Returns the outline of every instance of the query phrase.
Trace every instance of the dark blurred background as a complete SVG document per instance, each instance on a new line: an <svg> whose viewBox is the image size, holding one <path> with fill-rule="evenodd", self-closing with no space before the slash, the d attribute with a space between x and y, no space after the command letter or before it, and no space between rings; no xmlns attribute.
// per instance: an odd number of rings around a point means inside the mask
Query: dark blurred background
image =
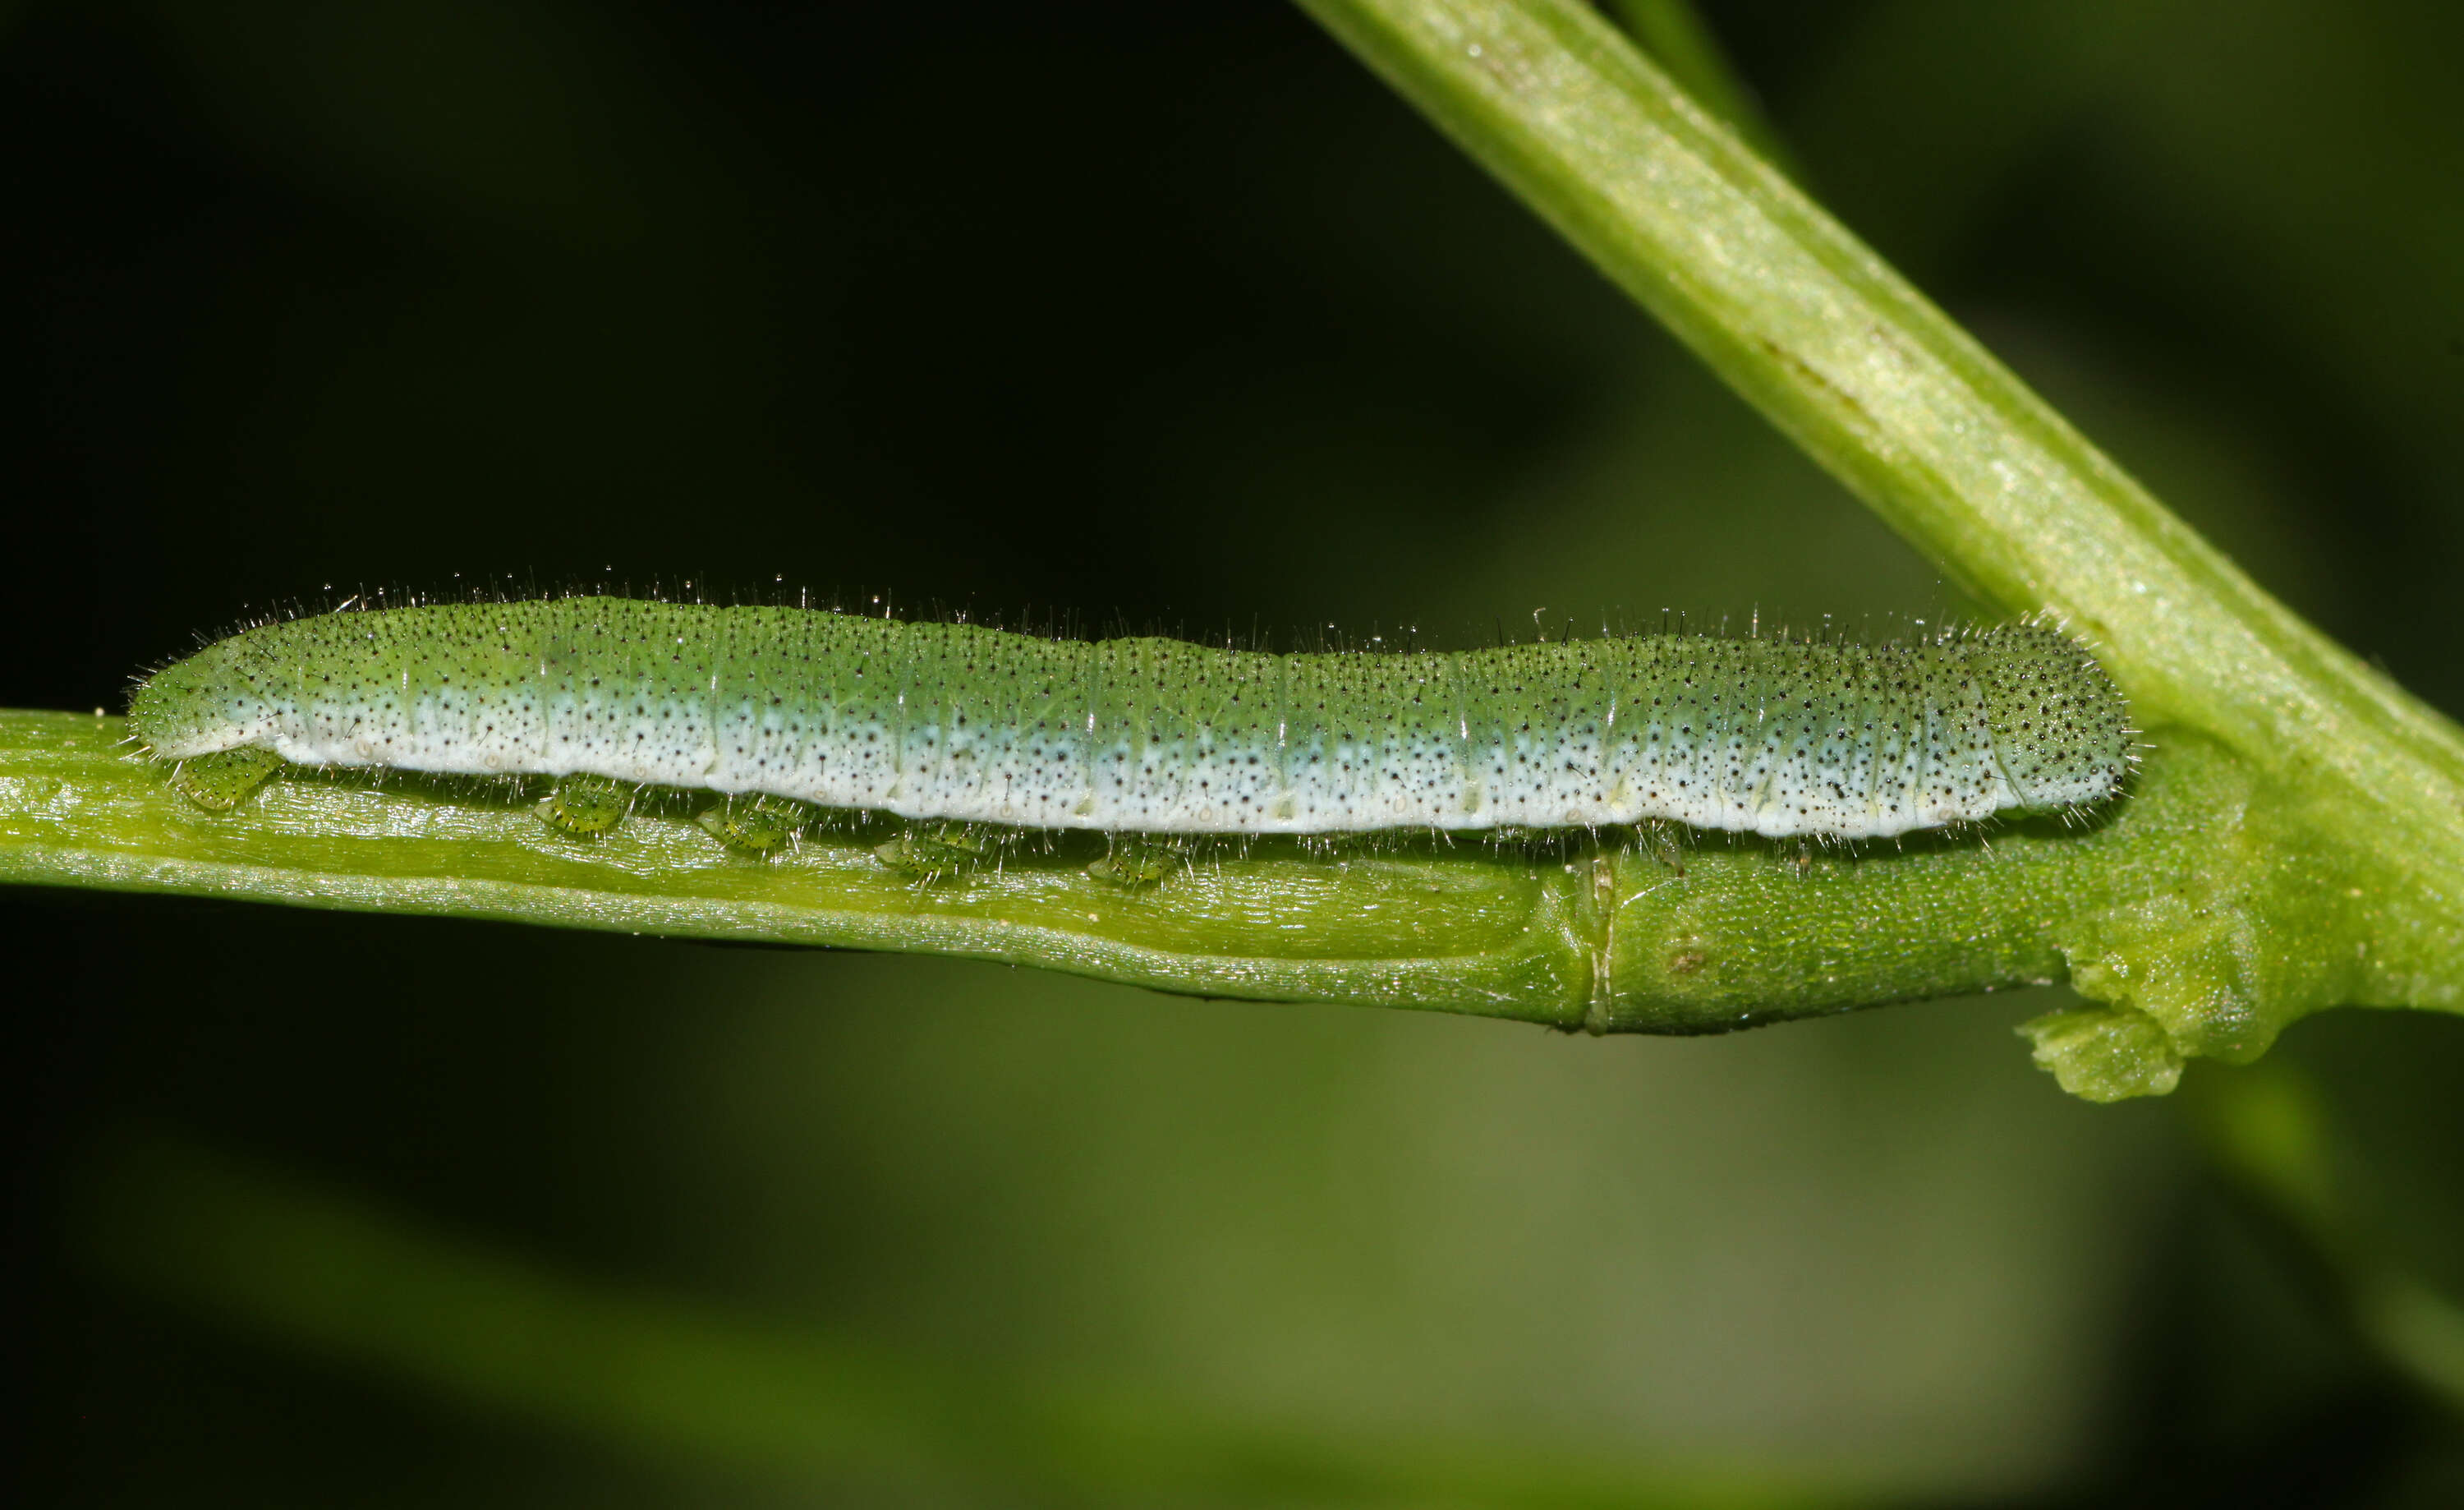
<svg viewBox="0 0 2464 1510"><path fill-rule="evenodd" d="M1945 1002L1708 1041L1589 1041L1479 1019L1187 1001L954 961L787 952L22 890L3 893L15 1467L39 1503L1076 1503L992 1468L889 1480L749 1468L409 1375L129 1279L77 1223L128 1139L252 1170L538 1274L957 1381L1091 1381L1201 1416L1301 1423L1338 1439L1482 1441L1505 1453L1928 1504L2464 1503L2449 1412L2353 1322L2352 1254L2451 1287L2464 1276L2464 1023L2336 1013L2295 1030L2271 1065L2325 1117L2349 1246L2325 1252L2212 1167L2197 1107L2231 1072L2199 1065L2175 1101L2098 1109L2063 1099L2009 1031L2058 992ZM730 598L797 590L1038 623L1473 644L1534 619L1889 625L1969 606L1295 11L1273 3L869 6L246 3L0 7L1 706L116 706L131 675L245 617L380 588L447 592L604 583ZM2395 0L1734 0L1705 11L1824 200L2266 585L2442 708L2463 709L2464 7ZM1200 1502L1291 1502L1320 1491L1233 1488Z"/></svg>

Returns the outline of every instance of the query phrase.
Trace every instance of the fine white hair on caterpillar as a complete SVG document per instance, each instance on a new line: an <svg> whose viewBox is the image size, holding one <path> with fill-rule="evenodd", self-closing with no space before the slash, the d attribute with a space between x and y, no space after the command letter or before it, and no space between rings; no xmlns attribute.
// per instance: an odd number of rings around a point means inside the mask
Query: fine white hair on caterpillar
<svg viewBox="0 0 2464 1510"><path fill-rule="evenodd" d="M1971 823L2007 811L2079 811L2115 797L2134 762L2124 698L2079 640L2037 620L1877 645L1657 633L1448 653L1373 651L1271 654L1144 636L1087 642L823 610L570 597L339 611L259 625L221 640L144 679L130 707L135 735L199 804L227 809L282 765L561 778L540 815L570 833L600 833L623 820L641 786L696 789L729 799L706 824L739 849L774 849L820 806L929 820L1138 834L1335 834L1397 830L1580 829L1659 820L1771 836L1846 841Z"/></svg>

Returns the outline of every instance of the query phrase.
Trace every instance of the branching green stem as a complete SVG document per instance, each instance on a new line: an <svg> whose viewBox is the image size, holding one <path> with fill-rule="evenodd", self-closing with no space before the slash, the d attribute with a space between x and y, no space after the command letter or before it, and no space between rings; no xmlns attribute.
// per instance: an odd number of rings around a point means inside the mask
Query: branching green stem
<svg viewBox="0 0 2464 1510"><path fill-rule="evenodd" d="M2101 1006L2032 1025L2039 1057L2074 1091L2101 1099L2169 1089L2188 1055L2249 1059L2303 1012L2343 1003L2464 1010L2464 743L2453 726L2291 614L2184 525L1579 0L1305 0L1301 2L1888 521L1979 594L2014 611L2051 611L2099 645L2154 746L2133 792L2090 831L2044 824L1837 855L1720 839L1494 848L1414 841L1336 852L1268 843L1210 855L1133 890L1096 879L1074 840L1011 850L1001 865L922 885L886 869L864 845L813 844L778 865L733 859L689 824L649 819L593 844L554 837L512 803L442 802L419 789L286 780L236 814L212 818L183 806L151 771L114 753L115 722L57 715L0 715L0 880L172 891L686 935L970 954L1197 993L1471 1011L1596 1031L1700 1032L1952 991L2066 978Z"/></svg>
<svg viewBox="0 0 2464 1510"><path fill-rule="evenodd" d="M2172 515L1891 269L1751 151L1581 0L1304 0L1300 2L1903 534L1979 595L2015 611L2052 611L2092 640L2161 744L2194 731L2230 752L2251 775L2251 797L2288 850L2366 855L2363 890L2380 914L2341 945L2366 954L2399 945L2389 930L2453 943L2464 884L2464 744L2453 725L2294 615ZM2453 1009L2455 966L2426 952L2424 973L2395 989L2396 1003ZM2271 916L2241 946L2252 955L2323 944L2318 931ZM2272 999L2244 983L2212 1012L2281 1021L2318 1005ZM2089 973L2080 988L2129 1003L2135 988ZM2139 988L2159 987L2157 960L2125 960Z"/></svg>
<svg viewBox="0 0 2464 1510"><path fill-rule="evenodd" d="M710 938L956 954L1033 965L1185 993L1467 1011L1596 1032L1702 1033L1886 1002L2070 977L2128 1008L2118 1020L2056 1018L2043 1036L2072 1089L2103 1098L2169 1088L2185 1054L2255 1055L2286 1017L2251 1004L2401 1003L2426 985L2454 999L2453 931L2400 915L2365 853L2288 841L2279 807L2257 802L2249 764L2189 733L2166 743L2106 823L2077 833L2050 819L1979 837L1936 837L1840 854L1666 833L1499 847L1420 839L1334 852L1269 841L1177 861L1154 883L1128 889L1089 875L1100 839L1021 845L984 868L921 883L885 865L864 842L807 841L792 857L764 862L736 856L685 816L644 815L596 841L561 837L517 795L305 778L275 782L237 815L198 811L121 746L118 721L63 714L0 714L0 878Z"/></svg>

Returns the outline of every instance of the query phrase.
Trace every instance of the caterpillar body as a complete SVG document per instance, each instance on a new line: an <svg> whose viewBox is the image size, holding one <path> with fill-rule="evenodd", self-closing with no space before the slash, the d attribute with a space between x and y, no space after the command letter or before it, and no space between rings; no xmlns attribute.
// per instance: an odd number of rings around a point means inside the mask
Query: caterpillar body
<svg viewBox="0 0 2464 1510"><path fill-rule="evenodd" d="M227 807L280 764L562 778L543 815L575 833L613 826L639 784L726 795L957 822L1146 834L1258 834L1608 826L1655 819L1767 835L1853 839L1971 822L2007 811L2084 810L2116 795L2133 761L2127 704L2079 643L2038 622L1876 645L1656 633L1449 653L1262 654L1160 638L1061 641L966 624L902 622L809 609L710 606L582 596L337 612L263 625L219 641L144 679L130 705L135 734L200 803Z"/></svg>

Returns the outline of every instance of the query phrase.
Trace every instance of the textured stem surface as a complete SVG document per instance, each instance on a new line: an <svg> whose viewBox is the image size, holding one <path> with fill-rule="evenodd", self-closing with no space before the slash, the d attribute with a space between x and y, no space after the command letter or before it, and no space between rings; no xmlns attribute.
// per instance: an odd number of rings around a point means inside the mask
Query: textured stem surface
<svg viewBox="0 0 2464 1510"><path fill-rule="evenodd" d="M306 776L277 779L232 814L201 812L125 746L121 720L63 714L0 713L0 880L185 893L337 908L441 914L680 936L955 954L1029 964L1192 994L1464 1011L1598 1032L1701 1033L1894 1001L2068 978L2115 1006L2104 1017L2048 1024L2042 1051L2075 1090L2105 1097L2169 1087L2186 1053L2248 1058L2301 1012L2341 1002L2453 1004L2460 997L2453 921L2387 885L2372 855L2348 846L2291 842L2249 763L2187 731L2162 742L2124 802L2093 828L2037 819L1980 836L1932 836L1842 852L1647 829L1636 840L1502 847L1427 839L1330 851L1289 839L1221 845L1129 890L1088 873L1106 850L1093 834L1022 844L982 868L922 883L885 865L866 843L814 839L779 861L736 855L683 813L650 808L604 839L568 839L533 816L526 794Z"/></svg>

